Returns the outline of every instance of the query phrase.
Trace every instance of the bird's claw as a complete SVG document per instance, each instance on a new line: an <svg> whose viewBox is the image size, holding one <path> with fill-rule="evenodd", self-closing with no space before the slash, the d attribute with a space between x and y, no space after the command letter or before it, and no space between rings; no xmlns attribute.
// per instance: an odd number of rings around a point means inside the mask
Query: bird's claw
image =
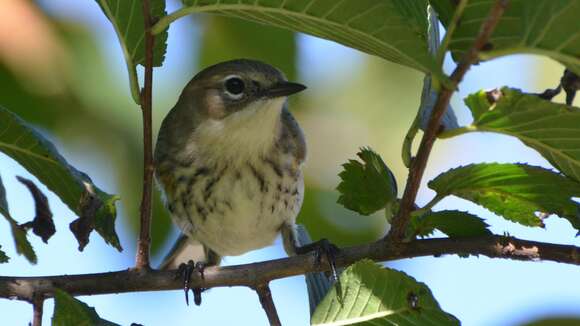
<svg viewBox="0 0 580 326"><path fill-rule="evenodd" d="M190 283L191 277L194 271L198 273L203 280L204 276L204 270L206 266L205 263L200 261L196 263L193 262L193 260L189 260L187 263L183 263L179 266L178 270L178 274L183 280L186 304L189 305L189 300L188 293L190 289L191 289L194 295L194 303L199 306L201 303L201 294L203 291L203 289L198 287L193 289L190 287Z"/></svg>
<svg viewBox="0 0 580 326"><path fill-rule="evenodd" d="M315 263L319 266L322 262L322 257L325 256L330 268L330 275L336 287L338 299L342 297L342 293L337 272L335 259L337 254L341 251L339 248L326 239L322 239L318 241L295 249L297 254L302 254L314 251L315 255Z"/></svg>
<svg viewBox="0 0 580 326"><path fill-rule="evenodd" d="M336 255L339 251L338 247L330 242L326 239L321 239L317 244L316 248L314 248L315 252L315 259L317 264L320 265L322 261L322 257L325 256L330 268L331 277L333 282L338 282L338 274L336 268Z"/></svg>

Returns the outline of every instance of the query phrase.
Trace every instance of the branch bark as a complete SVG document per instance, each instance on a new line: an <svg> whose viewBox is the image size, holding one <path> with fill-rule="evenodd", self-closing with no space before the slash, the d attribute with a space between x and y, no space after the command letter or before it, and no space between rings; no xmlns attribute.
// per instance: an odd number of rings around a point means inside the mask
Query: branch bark
<svg viewBox="0 0 580 326"><path fill-rule="evenodd" d="M42 326L43 308L44 300L44 296L42 295L34 295L33 298L32 302L33 308L33 315L32 326Z"/></svg>
<svg viewBox="0 0 580 326"><path fill-rule="evenodd" d="M268 283L264 283L259 285L254 288L259 297L262 306L268 318L269 322L271 326L282 326L274 303L272 297L270 289Z"/></svg>
<svg viewBox="0 0 580 326"><path fill-rule="evenodd" d="M144 162L143 188L140 210L140 231L137 246L136 269L150 269L150 235L152 191L153 176L154 170L152 149L152 85L154 36L151 32L152 20L149 0L142 0L145 30L145 62L144 87L141 92L141 105L143 124Z"/></svg>
<svg viewBox="0 0 580 326"><path fill-rule="evenodd" d="M473 63L477 61L479 52L486 46L488 40L504 12L509 0L496 0L487 18L482 25L480 31L471 48L465 55L452 74L450 78L452 87L447 87L442 83L441 88L426 130L423 136L416 156L411 162L409 173L404 193L402 198L400 211L393 219L391 231L389 233L388 237L391 243L399 243L404 237L410 215L413 209L414 205L427 162L441 124L441 120L449 104L452 95L465 74Z"/></svg>
<svg viewBox="0 0 580 326"><path fill-rule="evenodd" d="M369 244L342 249L336 257L336 266L347 266L365 257L378 261L386 261L423 256L441 256L446 254L477 255L526 261L537 261L541 260L580 265L580 246L552 244L525 240L509 237L494 235L476 238L452 239L448 238L417 240L399 244L395 247L389 246L387 241L383 240ZM130 269L121 271L104 273L76 275L30 277L0 277L0 298L9 298L33 302L35 294L52 298L55 288L59 288L75 296L145 291L182 290L183 286L181 278L176 277L177 271L163 271L143 269ZM256 288L273 280L313 272L326 271L329 267L323 256L323 262L317 264L315 253L250 264L222 267L207 267L202 280L198 274L193 275L190 284L191 288L200 287L206 288L228 286L245 286Z"/></svg>

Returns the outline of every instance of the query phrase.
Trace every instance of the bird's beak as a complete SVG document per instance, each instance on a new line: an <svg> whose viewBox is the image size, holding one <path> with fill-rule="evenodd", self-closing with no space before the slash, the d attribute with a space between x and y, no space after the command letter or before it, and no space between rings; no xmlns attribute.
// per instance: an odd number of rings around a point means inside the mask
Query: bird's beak
<svg viewBox="0 0 580 326"><path fill-rule="evenodd" d="M298 83L290 82L281 82L274 85L268 89L264 91L264 96L270 98L274 98L288 96L302 91L306 89L306 86Z"/></svg>

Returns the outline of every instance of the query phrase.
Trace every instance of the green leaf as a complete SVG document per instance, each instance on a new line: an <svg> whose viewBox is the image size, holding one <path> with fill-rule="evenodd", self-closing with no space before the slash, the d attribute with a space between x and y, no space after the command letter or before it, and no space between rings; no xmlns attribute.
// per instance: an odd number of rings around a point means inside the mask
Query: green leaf
<svg viewBox="0 0 580 326"><path fill-rule="evenodd" d="M379 57L425 72L431 72L439 77L443 76L440 68L436 65L427 48L427 0L369 0L347 1L323 0L325 1L307 0L290 1L284 0L185 0L183 8L161 19L152 30L156 34L166 29L172 21L191 13L212 13L244 19L268 25L305 33L331 40Z"/></svg>
<svg viewBox="0 0 580 326"><path fill-rule="evenodd" d="M544 55L562 63L576 73L580 75L580 20L577 15L580 10L580 0L511 0L484 50L480 54L480 58L484 60L516 53L524 53ZM480 30L480 26L489 13L494 1L484 0L470 0L466 6L457 28L452 36L449 48L457 61L472 45ZM447 27L451 20L457 1L451 0L432 0L431 3L440 15L443 24Z"/></svg>
<svg viewBox="0 0 580 326"><path fill-rule="evenodd" d="M119 325L100 318L94 308L89 306L83 302L71 296L67 293L59 289L55 289L54 295L55 305L52 320L52 326L91 326L95 325L102 326L117 326Z"/></svg>
<svg viewBox="0 0 580 326"><path fill-rule="evenodd" d="M489 225L480 218L467 212L445 210L447 211L429 212L421 216L412 216L410 223L410 233L414 236L419 236L423 237L431 235L435 228L452 238L473 237L489 235L492 233L487 229Z"/></svg>
<svg viewBox="0 0 580 326"><path fill-rule="evenodd" d="M240 58L248 58L260 60L269 63L283 71L289 80L293 80L296 76L296 68L297 50L295 34L286 30L275 28L266 29L262 25L239 19L214 15L207 18L203 27L203 32L200 44L200 53L199 66L206 67L224 61Z"/></svg>
<svg viewBox="0 0 580 326"><path fill-rule="evenodd" d="M9 216L5 216L8 221L9 221L17 253L24 256L30 263L35 264L37 263L37 257L35 252L27 237L27 232L20 227L16 221Z"/></svg>
<svg viewBox="0 0 580 326"><path fill-rule="evenodd" d="M0 177L0 214L7 216L8 214L8 204L6 196L6 191L2 181L1 174Z"/></svg>
<svg viewBox="0 0 580 326"><path fill-rule="evenodd" d="M471 126L443 133L439 136L444 138L467 132L482 131L500 133L516 137L537 151L555 167L570 178L580 181L580 133L580 108L571 107L541 99L537 96L523 93L518 90L504 87L501 91L495 90L488 92L481 91L470 95L465 100L474 117L474 121Z"/></svg>
<svg viewBox="0 0 580 326"><path fill-rule="evenodd" d="M0 106L0 151L17 161L51 190L73 211L80 217L95 222L91 224L107 243L121 251L121 246L114 228L116 213L115 203L119 198L104 192L96 187L87 175L68 164L51 143L17 116Z"/></svg>
<svg viewBox="0 0 580 326"><path fill-rule="evenodd" d="M9 212L9 208L8 203L6 199L6 191L1 179L0 177L0 215L4 216L10 225L12 234L14 241L16 250L18 254L23 255L30 263L35 264L37 263L37 257L27 237L27 232L22 228L18 224L12 217ZM0 252L0 263L2 259L3 252ZM1 144L1 137L0 139L0 146ZM2 124L0 121L0 127ZM0 111L2 108L0 106ZM1 126L0 130L2 130Z"/></svg>
<svg viewBox="0 0 580 326"><path fill-rule="evenodd" d="M341 194L337 202L349 209L357 212L363 215L369 215L383 208L389 203L396 199L397 191L396 182L392 174L380 156L369 148L363 148L357 154L363 163L355 160L351 160L343 165L344 170L339 175L342 180L338 186L337 189Z"/></svg>
<svg viewBox="0 0 580 326"><path fill-rule="evenodd" d="M136 103L140 103L139 90L136 68L138 64L144 65L145 59L145 39L144 18L142 5L142 1L134 0L96 0L102 10L113 26L122 48L129 75L131 90L133 98ZM166 30L155 36L153 55L153 65L157 67L162 65L166 51L168 34ZM159 18L165 15L165 0L150 0L152 18Z"/></svg>
<svg viewBox="0 0 580 326"><path fill-rule="evenodd" d="M372 261L366 259L349 266L341 275L339 280L343 295L340 299L334 286L316 309L311 320L311 325L345 325L349 324L366 325L459 325L459 321L453 316L443 311L426 285L401 272L379 266Z"/></svg>
<svg viewBox="0 0 580 326"><path fill-rule="evenodd" d="M5 252L0 249L0 263L6 263L8 262L10 258L5 254ZM1 249L1 245L0 247Z"/></svg>
<svg viewBox="0 0 580 326"><path fill-rule="evenodd" d="M580 197L580 184L562 175L547 169L521 164L513 164L484 163L480 164L474 164L450 170L440 175L429 183L429 187L437 192L439 196L454 195L478 204L507 219L528 226L543 226L543 221L535 214L540 213L555 214L569 220L574 228L580 229L580 218L578 214L578 205L571 197Z"/></svg>

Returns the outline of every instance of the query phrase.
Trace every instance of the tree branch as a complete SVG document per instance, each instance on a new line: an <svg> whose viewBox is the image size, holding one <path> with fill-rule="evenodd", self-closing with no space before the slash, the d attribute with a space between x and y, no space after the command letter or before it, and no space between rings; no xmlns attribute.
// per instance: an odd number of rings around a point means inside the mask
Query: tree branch
<svg viewBox="0 0 580 326"><path fill-rule="evenodd" d="M32 326L42 326L43 308L44 300L44 296L42 295L33 295L32 306L33 304L33 315Z"/></svg>
<svg viewBox="0 0 580 326"><path fill-rule="evenodd" d="M149 0L142 0L144 17L145 37L145 63L144 86L141 92L141 104L143 124L144 160L143 190L140 209L140 231L137 246L136 269L146 268L150 268L150 231L151 217L152 187L154 168L153 162L152 145L152 85L154 36L151 32L152 20Z"/></svg>
<svg viewBox="0 0 580 326"><path fill-rule="evenodd" d="M275 305L273 301L270 289L268 283L264 283L259 285L255 287L255 290L259 296L260 302L268 318L269 322L271 326L280 326L281 324Z"/></svg>
<svg viewBox="0 0 580 326"><path fill-rule="evenodd" d="M485 237L456 239L449 238L417 240L399 244L395 247L389 246L385 239L374 243L342 249L336 257L336 265L340 267L349 265L363 258L368 258L378 261L388 261L423 256L439 256L447 254L476 255L526 261L537 261L541 260L580 265L580 247L531 241L495 235ZM131 269L122 271L92 274L31 277L0 277L0 298L9 298L33 302L35 294L52 298L55 288L61 289L74 296L145 291L174 290L182 290L183 286L182 278L176 277L177 271L162 271L143 269ZM316 263L315 252L287 258L242 265L222 267L209 267L205 270L203 280L197 273L192 276L190 286L204 288L227 286L246 286L255 288L272 280L313 272L327 271L328 265L324 257L322 263Z"/></svg>
<svg viewBox="0 0 580 326"><path fill-rule="evenodd" d="M396 243L403 240L411 212L413 209L417 194L427 163L432 148L440 128L441 120L449 104L452 95L465 74L470 67L478 58L479 52L483 49L502 15L509 1L507 0L496 0L487 18L482 25L480 31L471 48L466 54L453 72L450 77L452 87L446 87L443 83L434 107L427 127L421 141L416 157L412 160L406 185L399 213L394 217L391 230L388 236L392 243Z"/></svg>

